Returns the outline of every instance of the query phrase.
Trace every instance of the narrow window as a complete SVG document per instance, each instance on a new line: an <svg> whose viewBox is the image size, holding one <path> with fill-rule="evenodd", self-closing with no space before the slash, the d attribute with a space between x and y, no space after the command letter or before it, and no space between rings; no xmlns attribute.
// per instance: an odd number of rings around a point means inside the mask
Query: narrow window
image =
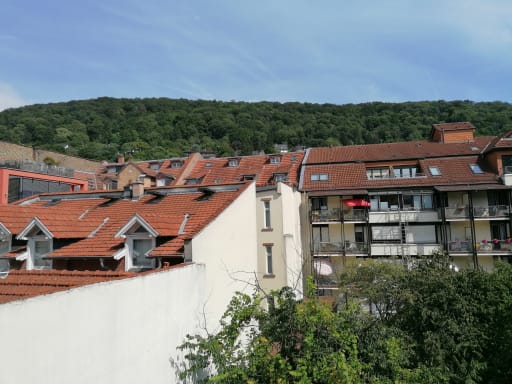
<svg viewBox="0 0 512 384"><path fill-rule="evenodd" d="M272 250L272 246L265 246L266 258L266 272L268 275L272 275L273 273L273 269Z"/></svg>
<svg viewBox="0 0 512 384"><path fill-rule="evenodd" d="M271 224L270 205L270 201L264 201L264 224L265 228L271 228Z"/></svg>

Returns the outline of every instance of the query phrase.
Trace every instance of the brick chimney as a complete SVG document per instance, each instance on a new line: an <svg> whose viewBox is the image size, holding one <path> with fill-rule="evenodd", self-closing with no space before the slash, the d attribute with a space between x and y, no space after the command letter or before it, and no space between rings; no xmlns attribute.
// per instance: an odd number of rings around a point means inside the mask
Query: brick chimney
<svg viewBox="0 0 512 384"><path fill-rule="evenodd" d="M137 176L137 180L131 185L132 196L132 200L139 200L144 194L144 179L146 175L145 174L141 174Z"/></svg>
<svg viewBox="0 0 512 384"><path fill-rule="evenodd" d="M117 163L119 164L123 164L125 163L125 159L124 155L119 155L117 158Z"/></svg>

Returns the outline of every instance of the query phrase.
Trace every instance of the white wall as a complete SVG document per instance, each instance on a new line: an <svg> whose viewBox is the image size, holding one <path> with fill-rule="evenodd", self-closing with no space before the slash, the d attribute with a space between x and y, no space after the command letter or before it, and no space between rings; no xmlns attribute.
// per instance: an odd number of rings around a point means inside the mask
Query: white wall
<svg viewBox="0 0 512 384"><path fill-rule="evenodd" d="M186 333L196 333L202 317L201 313L205 290L205 267L200 265L189 265L181 267L148 274L132 278L86 286L66 291L0 305L0 383L11 384L62 384L171 383L177 382L169 358L177 356L176 346L182 343Z"/></svg>
<svg viewBox="0 0 512 384"><path fill-rule="evenodd" d="M204 304L204 308L208 322L208 327L211 332L218 327L218 320L225 310L235 291L244 291L252 294L257 268L257 247L255 191L255 186L253 182L239 197L193 239L191 244L193 262L207 265L206 272L206 285L207 289Z"/></svg>

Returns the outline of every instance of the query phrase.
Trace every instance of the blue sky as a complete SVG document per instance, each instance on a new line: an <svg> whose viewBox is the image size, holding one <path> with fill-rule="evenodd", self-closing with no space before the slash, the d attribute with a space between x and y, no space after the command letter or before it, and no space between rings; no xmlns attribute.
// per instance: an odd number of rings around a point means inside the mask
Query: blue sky
<svg viewBox="0 0 512 384"><path fill-rule="evenodd" d="M3 0L0 9L0 109L22 105L102 97L163 97L192 99L329 103L340 104L376 101L393 102L428 100L512 101L512 0L424 0L377 0L373 1L319 0L143 0Z"/></svg>

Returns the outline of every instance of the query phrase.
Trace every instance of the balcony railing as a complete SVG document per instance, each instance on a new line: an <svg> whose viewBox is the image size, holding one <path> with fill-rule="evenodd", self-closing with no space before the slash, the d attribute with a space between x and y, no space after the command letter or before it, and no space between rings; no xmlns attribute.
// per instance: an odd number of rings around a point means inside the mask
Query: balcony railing
<svg viewBox="0 0 512 384"><path fill-rule="evenodd" d="M476 206L472 208L473 216L476 218L490 218L507 217L509 214L509 210L508 206L504 205L492 205L490 206ZM465 205L461 206L453 207L445 207L445 215L447 219L465 218L469 217L469 207Z"/></svg>
<svg viewBox="0 0 512 384"><path fill-rule="evenodd" d="M346 221L365 221L367 216L367 209L356 208L354 209L348 209L343 211L343 220Z"/></svg>
<svg viewBox="0 0 512 384"><path fill-rule="evenodd" d="M319 254L342 254L344 251L346 255L358 254L366 254L368 250L366 243L362 242L358 242L346 241L345 243L341 242L315 242L313 247L314 253Z"/></svg>
<svg viewBox="0 0 512 384"><path fill-rule="evenodd" d="M314 222L321 222L340 221L341 219L341 211L338 207L333 209L321 210L313 210L311 213L311 221Z"/></svg>
<svg viewBox="0 0 512 384"><path fill-rule="evenodd" d="M6 161L0 161L0 168L7 168L16 169L24 171L32 172L50 175L68 177L74 177L74 171L71 169L56 166L38 162L25 160L21 161L15 160L10 160Z"/></svg>
<svg viewBox="0 0 512 384"><path fill-rule="evenodd" d="M510 239L506 240L500 240L497 239L493 240L484 240L480 241L475 244L476 250L479 253L488 253L503 252L508 253L512 252L512 242ZM463 253L468 253L473 251L473 247L470 241L449 241L449 251L456 253L458 252Z"/></svg>

